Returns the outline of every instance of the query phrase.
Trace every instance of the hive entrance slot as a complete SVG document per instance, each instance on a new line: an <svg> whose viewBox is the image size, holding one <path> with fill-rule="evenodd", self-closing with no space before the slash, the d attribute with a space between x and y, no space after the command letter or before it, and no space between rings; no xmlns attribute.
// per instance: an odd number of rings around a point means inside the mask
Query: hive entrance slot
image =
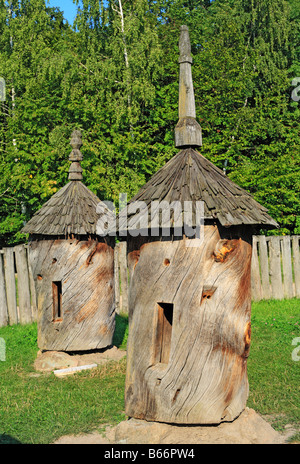
<svg viewBox="0 0 300 464"><path fill-rule="evenodd" d="M158 303L158 309L157 326L155 348L155 358L157 363L168 364L170 355L171 341L172 334L173 314L173 304L169 303Z"/></svg>
<svg viewBox="0 0 300 464"><path fill-rule="evenodd" d="M53 302L53 320L54 322L58 322L62 321L62 282L60 281L55 281L53 282L52 282Z"/></svg>

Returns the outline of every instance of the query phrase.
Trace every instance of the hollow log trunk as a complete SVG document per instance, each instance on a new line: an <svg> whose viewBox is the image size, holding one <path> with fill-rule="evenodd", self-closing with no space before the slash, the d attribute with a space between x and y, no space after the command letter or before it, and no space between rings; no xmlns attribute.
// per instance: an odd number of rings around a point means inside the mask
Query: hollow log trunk
<svg viewBox="0 0 300 464"><path fill-rule="evenodd" d="M251 280L251 235L239 228L237 236L233 237L216 226L205 226L204 242L198 247L187 247L189 240L166 238L156 240L146 238L138 244L136 239L130 238L128 242L128 260L130 268L129 311L129 329L126 384L125 392L126 414L131 417L153 421L186 424L214 424L235 419L245 407L248 395L247 360L250 346Z"/></svg>
<svg viewBox="0 0 300 464"><path fill-rule="evenodd" d="M61 240L37 240L29 242L29 258L36 287L38 314L38 347L43 350L68 351L79 351L104 348L112 344L115 322L114 289L114 263L113 248L107 244L93 240Z"/></svg>

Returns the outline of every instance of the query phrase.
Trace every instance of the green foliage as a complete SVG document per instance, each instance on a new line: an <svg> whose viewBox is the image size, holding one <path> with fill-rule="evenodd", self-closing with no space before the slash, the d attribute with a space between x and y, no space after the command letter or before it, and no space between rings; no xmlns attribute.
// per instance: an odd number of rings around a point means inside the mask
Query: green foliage
<svg viewBox="0 0 300 464"><path fill-rule="evenodd" d="M58 8L49 8L44 0L16 0L9 2L0 0L0 76L6 80L6 101L0 104L0 246L18 243L26 238L19 233L22 226L47 199L67 182L70 133L76 127L83 131L84 183L102 199L112 200L118 205L119 192L127 193L129 198L167 161L174 155L174 130L178 117L178 41L180 24L187 24L190 29L194 65L193 71L198 119L203 129L203 154L221 168L227 159L229 177L254 195L280 224L280 230L271 233L300 233L300 218L299 181L300 177L299 140L299 103L291 99L293 77L299 76L299 0L255 1L209 0L112 0L108 1L74 0L79 9L74 25L67 24Z"/></svg>

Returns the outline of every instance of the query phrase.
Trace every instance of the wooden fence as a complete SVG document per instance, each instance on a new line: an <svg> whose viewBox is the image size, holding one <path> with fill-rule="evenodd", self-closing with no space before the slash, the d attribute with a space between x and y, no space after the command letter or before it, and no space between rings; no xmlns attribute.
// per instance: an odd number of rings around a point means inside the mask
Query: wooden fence
<svg viewBox="0 0 300 464"><path fill-rule="evenodd" d="M257 301L264 299L276 299L291 298L295 297L300 298L300 272L299 235L293 236L273 236L269 237L261 236L253 236L253 242L252 265L252 300Z"/></svg>
<svg viewBox="0 0 300 464"><path fill-rule="evenodd" d="M300 297L300 260L299 245L300 235L295 236L274 236L270 237L262 236L253 236L253 243L251 283L252 289L252 300L257 301L264 299L278 299ZM7 325L19 324L26 324L37 320L37 309L35 287L28 260L27 245L21 245L0 250L0 327ZM115 269L115 291L116 311L118 313L128 313L128 275L126 242L116 244L114 261Z"/></svg>
<svg viewBox="0 0 300 464"><path fill-rule="evenodd" d="M15 247L0 249L0 327L7 325L19 324L26 324L35 321L37 317L37 311L35 287L31 271L28 261L27 245L20 245Z"/></svg>

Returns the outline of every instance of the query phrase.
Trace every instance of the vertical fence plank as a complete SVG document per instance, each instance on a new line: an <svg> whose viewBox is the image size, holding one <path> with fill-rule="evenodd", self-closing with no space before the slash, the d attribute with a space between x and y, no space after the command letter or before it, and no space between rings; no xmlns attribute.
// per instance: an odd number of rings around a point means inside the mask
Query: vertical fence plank
<svg viewBox="0 0 300 464"><path fill-rule="evenodd" d="M32 269L30 264L29 253L29 249L27 246L27 261L29 277L30 290L31 300L31 308L33 321L37 321L37 301L35 284L33 276Z"/></svg>
<svg viewBox="0 0 300 464"><path fill-rule="evenodd" d="M16 293L15 267L14 260L14 250L12 247L3 249L4 255L4 267L6 286L7 303L8 309L9 324L11 325L18 324L17 300Z"/></svg>
<svg viewBox="0 0 300 464"><path fill-rule="evenodd" d="M7 300L6 295L5 280L4 271L3 260L3 256L1 252L0 254L0 327L5 327L8 323L8 315Z"/></svg>
<svg viewBox="0 0 300 464"><path fill-rule="evenodd" d="M271 280L272 298L277 299L283 299L283 289L282 280L281 265L280 242L280 237L276 236L273 236L269 243L270 261L270 274Z"/></svg>
<svg viewBox="0 0 300 464"><path fill-rule="evenodd" d="M299 242L300 236L298 235L292 237L292 241L293 259L294 279L295 281L295 296L299 298L300 296L300 259L299 246Z"/></svg>
<svg viewBox="0 0 300 464"><path fill-rule="evenodd" d="M268 251L266 237L264 236L258 236L257 239L258 239L259 249L259 256L261 273L262 293L262 298L265 299L270 299L271 295L270 281L269 268L269 264Z"/></svg>
<svg viewBox="0 0 300 464"><path fill-rule="evenodd" d="M251 286L252 298L254 301L258 301L262 299L262 291L260 275L258 256L257 249L257 243L258 241L256 236L253 236L252 247L252 255L251 276Z"/></svg>
<svg viewBox="0 0 300 464"><path fill-rule="evenodd" d="M294 294L293 287L293 279L292 266L291 247L291 243L290 236L283 236L281 241L282 249L282 259L283 275L284 297L287 298L293 298Z"/></svg>
<svg viewBox="0 0 300 464"><path fill-rule="evenodd" d="M120 314L120 284L119 263L119 244L115 244L114 255L114 281L115 301L115 309L117 314Z"/></svg>
<svg viewBox="0 0 300 464"><path fill-rule="evenodd" d="M120 242L119 247L119 254L120 272L121 290L120 307L120 311L126 314L128 313L128 277L127 254L127 243L125 242Z"/></svg>
<svg viewBox="0 0 300 464"><path fill-rule="evenodd" d="M31 310L30 287L29 275L28 268L27 253L23 244L18 246L14 247L16 262L17 273L18 281L18 296L19 300L20 324L27 324L33 321Z"/></svg>

